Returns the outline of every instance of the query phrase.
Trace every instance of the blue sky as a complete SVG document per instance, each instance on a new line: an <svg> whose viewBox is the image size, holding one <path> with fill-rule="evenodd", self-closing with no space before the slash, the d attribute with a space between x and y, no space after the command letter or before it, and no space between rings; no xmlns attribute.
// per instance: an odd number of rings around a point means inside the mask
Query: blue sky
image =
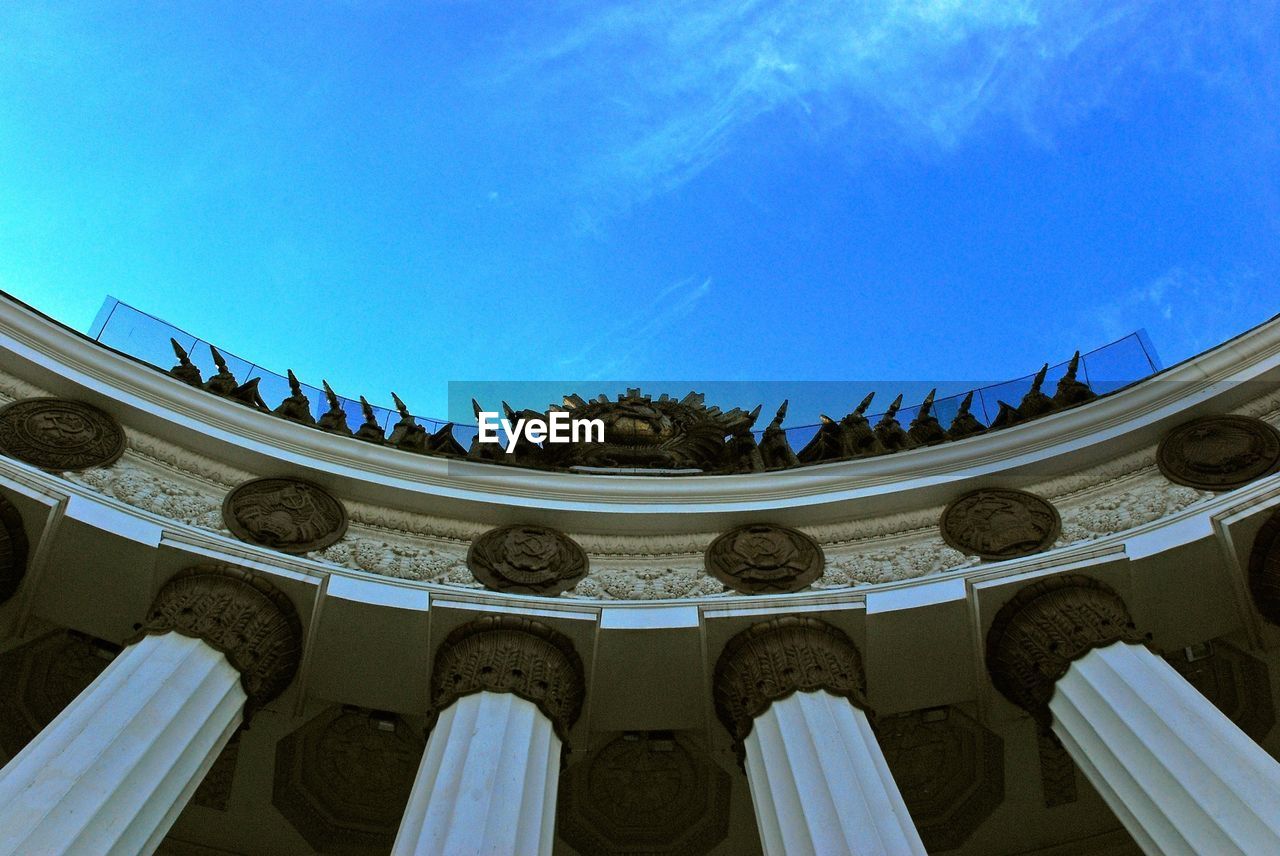
<svg viewBox="0 0 1280 856"><path fill-rule="evenodd" d="M1144 327L1169 365L1280 312L1274 283L1280 270L1280 29L1276 3L1014 2L593 2L15 3L0 5L0 287L81 331L109 293L265 365L384 403L395 388L417 413L443 413L450 380L568 380L585 396L633 379L784 381L1006 379Z"/></svg>

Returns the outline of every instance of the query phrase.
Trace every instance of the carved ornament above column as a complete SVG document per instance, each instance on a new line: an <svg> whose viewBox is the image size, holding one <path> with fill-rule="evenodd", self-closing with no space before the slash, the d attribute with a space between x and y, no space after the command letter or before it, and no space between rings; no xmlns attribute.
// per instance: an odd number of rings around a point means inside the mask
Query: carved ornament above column
<svg viewBox="0 0 1280 856"><path fill-rule="evenodd" d="M987 635L986 654L987 667L996 688L1012 702L1039 717L1048 716L1047 705L1053 694L1056 681L1066 674L1072 662L1092 651L1119 642L1141 644L1146 640L1135 628L1124 602L1110 587L1089 577L1067 573L1024 586L997 614Z"/></svg>
<svg viewBox="0 0 1280 856"><path fill-rule="evenodd" d="M754 719L768 709L772 703L798 692L824 691L847 699L856 707L866 710L865 683L860 654L846 634L834 626L813 618L794 616L784 616L754 625L733 637L724 648L715 666L713 691L716 713L739 747L752 730Z"/></svg>
<svg viewBox="0 0 1280 856"><path fill-rule="evenodd" d="M175 574L160 589L137 637L173 632L200 639L222 653L241 674L242 685L248 697L248 712L269 702L280 694L290 683L299 665L303 638L301 625L294 607L288 597L259 574L229 566L196 566Z"/></svg>
<svg viewBox="0 0 1280 856"><path fill-rule="evenodd" d="M515 615L498 615L478 619L457 628L448 635L437 652L432 677L433 717L462 697L479 692L510 693L533 703L550 719L560 739L566 743L568 730L578 718L585 693L585 681L582 663L569 639L541 622Z"/></svg>

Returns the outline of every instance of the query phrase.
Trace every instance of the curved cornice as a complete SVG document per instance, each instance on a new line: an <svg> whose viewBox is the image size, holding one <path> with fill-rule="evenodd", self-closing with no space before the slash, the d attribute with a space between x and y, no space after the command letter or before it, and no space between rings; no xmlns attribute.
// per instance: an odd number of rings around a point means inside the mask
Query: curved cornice
<svg viewBox="0 0 1280 856"><path fill-rule="evenodd" d="M316 431L209 395L133 359L106 348L8 298L0 301L0 348L9 351L6 370L57 395L86 399L109 411L125 424L239 469L263 475L289 473L313 479L354 500L488 523L530 521L578 532L711 531L766 515L772 522L808 526L943 504L964 486L991 484L1016 486L1079 470L1151 445L1173 424L1203 412L1225 412L1262 394L1256 384L1280 381L1280 319L1274 319L1220 346L1131 387L1096 401L997 432L891 455L772 472L664 478L537 471L413 454Z"/></svg>

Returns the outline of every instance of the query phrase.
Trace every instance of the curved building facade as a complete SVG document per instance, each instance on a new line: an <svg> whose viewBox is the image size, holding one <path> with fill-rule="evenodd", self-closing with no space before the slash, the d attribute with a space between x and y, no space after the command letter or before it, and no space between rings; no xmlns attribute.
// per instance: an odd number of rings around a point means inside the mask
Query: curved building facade
<svg viewBox="0 0 1280 856"><path fill-rule="evenodd" d="M982 424L962 409L944 425L921 406L910 419L865 419L865 404L793 450L778 419L757 434L759 411L634 392L612 401L567 398L565 408L606 422L604 445L521 448L508 460L403 414L389 432L336 401L312 401L297 384L283 402L268 402L232 369L196 365L179 347L175 366L154 367L100 345L7 298L0 301L0 845L0 853L395 854L1083 854L1280 852L1280 773L1274 692L1280 672L1280 318L1137 384L1099 397L1069 368Z"/></svg>

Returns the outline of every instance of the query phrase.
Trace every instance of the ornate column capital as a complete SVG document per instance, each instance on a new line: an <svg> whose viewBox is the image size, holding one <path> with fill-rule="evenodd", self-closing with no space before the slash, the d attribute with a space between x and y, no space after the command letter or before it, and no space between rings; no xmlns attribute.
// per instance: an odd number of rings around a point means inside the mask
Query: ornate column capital
<svg viewBox="0 0 1280 856"><path fill-rule="evenodd" d="M716 713L739 747L752 730L755 718L766 711L772 703L798 692L824 691L849 700L856 708L867 709L864 677L860 654L848 636L836 627L814 618L795 616L782 616L752 626L733 637L724 648L715 666L713 688Z"/></svg>
<svg viewBox="0 0 1280 856"><path fill-rule="evenodd" d="M1025 586L998 612L987 635L986 664L995 687L1012 702L1039 717L1046 717L1056 681L1065 675L1073 662L1094 650L1119 642L1141 644L1146 640L1135 628L1124 602L1112 589L1098 581L1082 575L1066 574L1045 579Z"/></svg>
<svg viewBox="0 0 1280 856"><path fill-rule="evenodd" d="M1248 582L1251 596L1258 611L1269 623L1280 626L1280 510L1265 522L1255 537L1248 566Z"/></svg>
<svg viewBox="0 0 1280 856"><path fill-rule="evenodd" d="M579 716L585 693L585 681L582 663L569 639L545 624L525 617L510 615L495 615L472 621L457 628L448 635L437 651L432 677L432 728L436 717L461 697L482 692L511 693L532 703L551 721L559 738L567 745L567 732Z"/></svg>
<svg viewBox="0 0 1280 856"><path fill-rule="evenodd" d="M196 566L175 574L159 590L134 642L145 636L173 632L200 639L223 654L240 673L242 685L248 697L246 714L276 698L290 683L299 665L303 636L300 622L292 602L263 576L246 570L229 566Z"/></svg>

